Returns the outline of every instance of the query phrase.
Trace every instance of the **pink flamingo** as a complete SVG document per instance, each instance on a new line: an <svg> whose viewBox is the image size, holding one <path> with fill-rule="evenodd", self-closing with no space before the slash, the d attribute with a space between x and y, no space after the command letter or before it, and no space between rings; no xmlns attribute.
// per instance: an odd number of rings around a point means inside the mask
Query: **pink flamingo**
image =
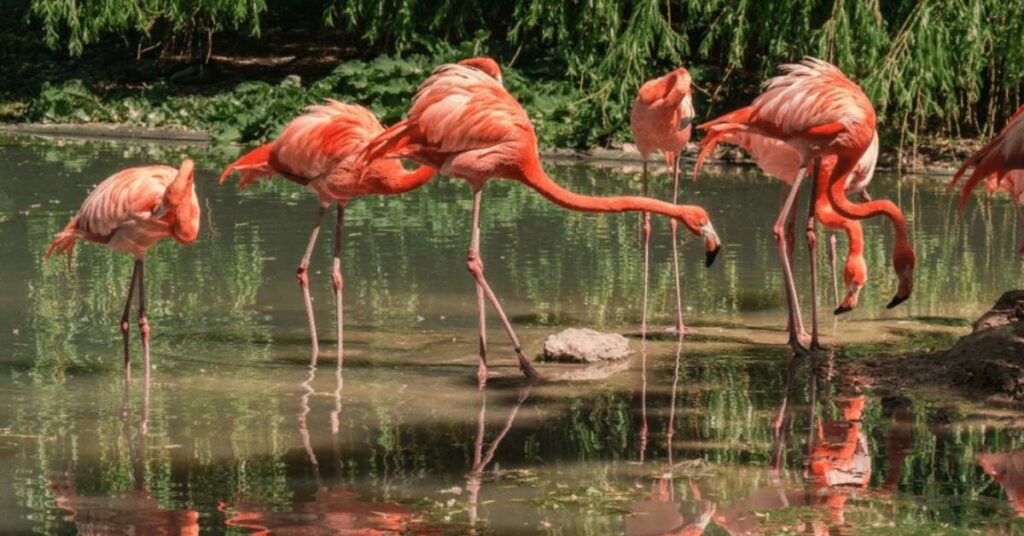
<svg viewBox="0 0 1024 536"><path fill-rule="evenodd" d="M138 319L143 349L144 371L147 383L150 372L149 340L150 328L146 319L143 266L144 257L148 249L164 238L172 238L183 244L192 243L198 237L200 210L194 187L194 164L186 158L178 169L163 164L125 169L104 180L88 195L74 218L55 237L45 254L48 259L52 253L66 253L70 270L73 246L79 239L100 244L113 250L134 255L135 261L120 325L124 344L124 368L126 381L130 381L129 338L129 313L134 290L137 282L139 304Z"/></svg>
<svg viewBox="0 0 1024 536"><path fill-rule="evenodd" d="M1024 201L1024 104L1014 114L1001 132L961 165L950 184L951 189L970 168L974 169L962 188L959 209L964 210L970 192L984 179L989 179L988 185L989 189L1003 191L1010 195L1014 201L1020 220L1024 225L1024 210L1020 207ZM1019 248L1019 255L1024 256L1024 241Z"/></svg>
<svg viewBox="0 0 1024 536"><path fill-rule="evenodd" d="M769 81L766 91L750 105L699 126L709 134L703 141L696 170L700 168L705 157L726 134L739 131L777 139L786 143L800 154L799 171L774 227L774 233L783 267L786 289L791 305L789 316L790 345L800 350L795 311L799 309L784 230L808 165L824 157L835 156L837 161L828 178L828 197L835 211L844 218L859 219L883 214L892 221L895 231L893 264L900 281L898 291L887 307L894 307L908 298L912 290L915 259L905 218L899 208L886 199L857 204L850 203L846 197L846 177L851 173L871 144L876 131L876 119L872 105L860 88L835 67L826 62L809 57L800 63L780 67L784 74Z"/></svg>
<svg viewBox="0 0 1024 536"><path fill-rule="evenodd" d="M580 195L564 189L547 176L541 165L534 129L521 105L502 86L499 64L489 58L472 58L453 64L442 65L421 85L405 118L371 142L364 158L370 161L382 158L407 158L438 169L440 173L467 180L473 192L474 200L471 237L466 266L476 282L480 333L478 378L482 386L486 381L487 370L486 361L485 298L498 314L518 358L520 368L529 378L541 378L523 352L522 346L500 304L485 278L479 250L482 189L491 178L505 178L521 182L566 209L589 212L647 211L661 214L679 221L695 235L703 239L709 264L720 248L720 241L704 209L697 206L680 206L642 197L595 197Z"/></svg>
<svg viewBox="0 0 1024 536"><path fill-rule="evenodd" d="M644 83L632 105L630 123L633 137L643 161L642 167L643 195L648 196L648 157L653 151L660 150L664 155L666 166L673 178L673 204L678 202L679 165L678 158L690 139L692 130L691 124L695 114L692 102L691 78L686 68L679 68L668 74ZM682 293L680 283L677 243L677 227L674 219L670 221L677 307L676 332L679 337L684 336L685 328L682 318ZM649 212L643 214L644 264L644 281L641 335L646 336L646 321L649 280L649 245L651 228Z"/></svg>
<svg viewBox="0 0 1024 536"><path fill-rule="evenodd" d="M365 169L357 157L369 141L385 130L370 110L360 106L329 100L324 105L309 106L306 113L292 120L275 141L252 150L227 167L219 179L222 184L233 171L240 173L239 189L243 190L256 180L277 175L311 190L319 197L316 219L297 273L297 278L303 297L314 356L319 353L318 340L308 281L308 266L325 213L331 203L337 204L337 219L333 249L332 279L336 300L338 355L340 360L343 347L343 315L342 306L343 280L340 265L340 257L345 207L350 199L371 195L398 195L412 190L426 183L434 176L435 170L429 167L422 167L414 171L406 171L398 161L380 161Z"/></svg>

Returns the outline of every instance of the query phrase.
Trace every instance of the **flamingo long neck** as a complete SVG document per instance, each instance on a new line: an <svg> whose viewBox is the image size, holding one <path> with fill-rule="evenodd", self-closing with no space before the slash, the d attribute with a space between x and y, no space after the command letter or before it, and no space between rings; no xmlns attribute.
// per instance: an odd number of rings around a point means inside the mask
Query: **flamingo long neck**
<svg viewBox="0 0 1024 536"><path fill-rule="evenodd" d="M398 159L388 159L374 165L369 171L367 178L371 184L370 188L373 193L384 195L395 195L405 193L418 188L431 180L436 175L436 170L429 166L422 165L411 171L406 170Z"/></svg>
<svg viewBox="0 0 1024 536"><path fill-rule="evenodd" d="M585 212L614 212L637 211L650 212L684 220L691 211L700 210L696 207L684 205L676 205L644 197L632 196L607 197L589 196L575 193L560 186L547 175L540 164L539 159L535 156L526 159L526 164L522 167L519 180L556 204L570 210Z"/></svg>
<svg viewBox="0 0 1024 536"><path fill-rule="evenodd" d="M846 196L844 178L853 170L857 163L855 159L841 157L829 177L828 198L836 212L842 217L859 220L879 215L885 215L893 224L896 247L910 247L909 232L904 214L897 206L888 200L882 199L856 204L849 201Z"/></svg>

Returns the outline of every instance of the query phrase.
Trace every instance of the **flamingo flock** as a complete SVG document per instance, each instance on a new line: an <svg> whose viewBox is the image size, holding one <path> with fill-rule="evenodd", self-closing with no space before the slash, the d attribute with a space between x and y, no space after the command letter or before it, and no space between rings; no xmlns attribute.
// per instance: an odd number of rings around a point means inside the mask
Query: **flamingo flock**
<svg viewBox="0 0 1024 536"><path fill-rule="evenodd" d="M486 326L488 305L498 317L524 376L540 379L486 275L480 251L483 190L488 181L500 178L519 182L565 209L583 212L637 212L641 214L644 264L641 336L647 336L650 213L661 215L670 221L677 310L675 332L680 340L685 334L676 233L679 224L702 241L709 267L723 245L706 210L695 204L678 204L680 155L690 141L695 114L690 73L682 67L642 85L631 111L632 134L643 160L643 196L599 197L583 195L564 189L544 172L533 126L521 104L504 88L500 65L491 58L471 58L438 67L420 86L404 119L386 129L365 107L328 100L292 120L275 140L252 150L228 166L219 177L222 183L237 172L240 190L261 179L280 177L311 190L319 198L314 223L297 275L306 312L314 360L320 349L310 295L308 268L323 219L331 203L337 207L331 276L335 293L338 357L343 355L343 280L340 265L345 208L351 199L372 195L397 195L417 189L439 175L465 180L472 194L473 206L466 266L475 284L479 331L477 378L482 387L489 377ZM894 230L892 265L899 283L888 308L894 307L912 296L916 259L904 213L888 199L871 199L866 190L872 178L879 149L875 109L861 88L834 65L809 57L797 64L783 65L752 104L698 125L703 133L694 178L719 143L733 144L748 152L764 173L784 182L784 198L772 230L784 278L789 346L796 352L819 351L817 268L817 225L847 235L849 247L842 273L845 293L840 301L837 288L835 315L854 310L868 275L863 255L865 239L860 220L876 216L886 216ZM135 256L135 264L120 325L124 343L124 374L130 381L129 318L133 296L137 291L144 366L148 376L150 328L146 320L143 263L148 248L166 237L187 245L198 236L200 211L195 191L193 162L186 160L177 168L160 165L126 169L104 180L88 196L75 216L56 236L45 254L67 253L69 265L73 246L80 239ZM951 187L971 171L961 190L961 210L977 184L1010 194L1024 223L1024 107L1020 108L1000 134L964 163L952 180ZM798 195L805 179L811 184L809 211L804 228L811 259L811 334L805 332L792 264ZM647 197L648 157L660 150L674 183L671 203ZM402 165L403 159L420 165L411 171Z"/></svg>

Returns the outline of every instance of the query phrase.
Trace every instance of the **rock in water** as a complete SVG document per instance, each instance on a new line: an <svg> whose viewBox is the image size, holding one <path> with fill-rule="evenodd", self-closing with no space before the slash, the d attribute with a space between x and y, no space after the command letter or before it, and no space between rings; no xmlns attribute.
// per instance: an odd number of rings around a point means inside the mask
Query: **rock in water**
<svg viewBox="0 0 1024 536"><path fill-rule="evenodd" d="M990 311L986 312L975 324L974 332L958 341L950 350L940 357L953 363L949 370L951 378L975 388L1003 395L1019 401L1024 400L1024 289L1004 293Z"/></svg>
<svg viewBox="0 0 1024 536"><path fill-rule="evenodd" d="M541 360L582 363L591 363L620 360L629 356L631 352L628 339L618 333L603 333L587 328L569 328L559 333L548 336L544 343L543 351L541 355Z"/></svg>

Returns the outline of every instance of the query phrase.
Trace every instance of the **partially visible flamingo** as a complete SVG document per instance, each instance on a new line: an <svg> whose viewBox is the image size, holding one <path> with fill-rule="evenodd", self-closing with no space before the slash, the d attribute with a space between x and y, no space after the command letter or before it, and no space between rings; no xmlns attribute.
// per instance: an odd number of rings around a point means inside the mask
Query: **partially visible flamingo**
<svg viewBox="0 0 1024 536"><path fill-rule="evenodd" d="M466 265L476 283L480 333L478 378L482 386L486 381L486 360L485 299L490 302L500 318L518 359L521 370L530 378L541 378L523 352L522 347L497 298L485 278L479 249L482 190L487 181L493 178L505 178L521 182L555 203L570 210L593 212L645 211L659 213L679 221L705 242L707 264L711 263L720 249L720 241L704 209L697 206L679 206L642 197L592 197L577 194L564 189L547 176L541 165L535 132L524 109L502 86L500 67L491 58L471 58L455 64L442 65L421 85L405 118L372 141L364 157L368 161L393 158L407 158L438 169L440 173L467 180L474 194L471 238Z"/></svg>
<svg viewBox="0 0 1024 536"><path fill-rule="evenodd" d="M905 218L899 208L885 199L858 204L847 201L845 178L851 173L870 146L876 130L876 118L872 105L861 89L833 65L813 58L808 58L800 63L780 67L784 74L769 81L765 92L749 106L727 114L697 127L709 132L704 139L695 172L699 171L704 159L724 136L732 132L745 132L786 142L800 155L799 171L774 227L774 232L785 277L786 288L790 303L798 304L784 230L785 223L792 209L807 168L813 161L835 155L837 161L828 178L828 197L837 214L846 218L859 219L884 213L891 221L895 229L893 264L900 280L899 289L887 307L894 307L908 298L912 290L915 259ZM800 346L794 307L790 312L790 344L797 350Z"/></svg>
<svg viewBox="0 0 1024 536"><path fill-rule="evenodd" d="M648 156L655 151L662 151L667 168L673 179L673 204L678 203L679 164L678 157L685 148L691 137L693 118L695 114L692 102L691 77L685 68L681 67L666 75L649 81L643 84L632 106L630 120L632 134L643 161L642 167L643 195L648 196ZM682 294L680 282L677 243L677 228L675 220L670 220L677 308L676 329L677 336L683 337L685 328L682 318ZM649 212L643 214L644 264L644 288L643 292L641 336L646 336L646 320L649 282L649 245L651 228Z"/></svg>
<svg viewBox="0 0 1024 536"><path fill-rule="evenodd" d="M134 255L135 261L120 325L124 344L124 369L126 382L131 380L129 352L129 314L134 290L137 283L139 304L138 319L142 342L144 372L147 384L150 372L149 340L150 330L146 316L143 267L144 258L148 249L164 238L172 238L182 244L192 243L198 237L200 210L194 187L194 165L190 159L184 159L178 169L163 164L125 169L104 180L87 196L76 215L55 237L45 254L48 259L52 253L66 254L70 269L73 247L78 239L101 244L113 250Z"/></svg>
<svg viewBox="0 0 1024 536"><path fill-rule="evenodd" d="M429 167L422 167L414 171L406 171L399 161L385 160L365 168L357 156L371 139L385 130L371 112L363 107L328 99L325 104L308 107L306 112L291 121L275 141L254 149L228 166L220 177L222 184L233 171L240 173L239 189L243 190L256 180L277 175L313 191L319 198L315 222L305 252L297 271L297 278L302 292L312 344L312 353L315 357L319 351L316 327L309 290L308 267L324 216L331 202L337 205L337 220L333 250L332 279L336 300L338 355L340 360L343 347L343 315L342 306L343 280L340 267L340 257L345 207L349 200L368 195L396 195L410 191L426 183L434 176L435 170Z"/></svg>
<svg viewBox="0 0 1024 536"><path fill-rule="evenodd" d="M970 193L983 179L989 179L989 189L1005 191L1013 198L1022 224L1024 224L1024 210L1020 207L1024 200L1024 104L1014 114L1000 133L962 164L954 176L950 185L951 189L970 168L974 169L962 188L959 208L963 211ZM1018 252L1024 257L1024 241Z"/></svg>

